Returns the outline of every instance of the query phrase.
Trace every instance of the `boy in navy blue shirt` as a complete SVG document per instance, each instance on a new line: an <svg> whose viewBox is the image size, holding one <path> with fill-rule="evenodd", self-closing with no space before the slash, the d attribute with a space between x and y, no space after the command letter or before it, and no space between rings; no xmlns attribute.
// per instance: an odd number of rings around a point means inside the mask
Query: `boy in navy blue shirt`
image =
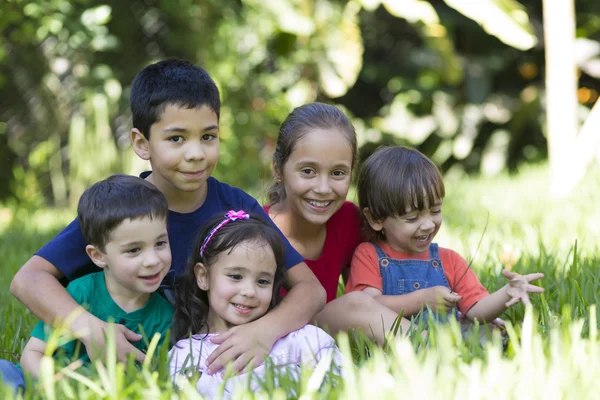
<svg viewBox="0 0 600 400"><path fill-rule="evenodd" d="M206 71L185 61L169 59L150 65L139 72L133 81L130 98L133 120L133 128L130 135L133 148L139 157L150 162L153 171L142 173L141 177L152 183L166 196L169 206L168 226L172 255L172 267L164 283L172 286L176 277L181 274L192 247L193 239L203 222L214 215L232 209L242 209L271 221L256 200L241 190L222 183L211 177L219 156L219 129L220 101L218 89ZM214 373L232 360L234 369L241 371L248 365L259 365L277 339L305 325L321 310L325 303L325 292L312 272L282 234L286 247L286 261L288 276L285 286L289 293L277 309L252 323L236 327L212 340L219 345L208 361L209 370ZM44 322L51 324L57 318L64 319L78 306L58 281L62 278L73 279L95 270L85 251L85 243L76 219L22 266L11 283L11 293ZM107 324L85 312L70 325L73 331L88 329L90 333L81 339L88 350L103 348ZM123 361L127 353L134 352L137 360L143 360L144 355L130 343L142 338L120 325L115 328L118 357ZM92 360L98 354L91 353Z"/></svg>

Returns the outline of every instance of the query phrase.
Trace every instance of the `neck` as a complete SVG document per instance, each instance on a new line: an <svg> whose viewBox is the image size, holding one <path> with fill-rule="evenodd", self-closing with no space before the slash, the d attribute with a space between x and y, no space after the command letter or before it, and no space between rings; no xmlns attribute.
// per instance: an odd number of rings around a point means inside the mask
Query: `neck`
<svg viewBox="0 0 600 400"><path fill-rule="evenodd" d="M185 192L175 187L171 184L163 179L161 179L152 172L146 179L157 187L166 197L170 210L180 213L189 213L195 211L203 204L206 199L208 190L208 182L206 182L197 191Z"/></svg>
<svg viewBox="0 0 600 400"><path fill-rule="evenodd" d="M116 304L123 310L128 313L136 311L144 307L147 303L150 297L151 293L146 293L134 292L119 285L111 279L105 274L105 281L108 293Z"/></svg>
<svg viewBox="0 0 600 400"><path fill-rule="evenodd" d="M269 216L288 239L294 239L300 242L313 240L320 235L326 230L326 224L313 224L307 221L291 209L285 200L270 207L269 212Z"/></svg>
<svg viewBox="0 0 600 400"><path fill-rule="evenodd" d="M221 334L226 332L234 326L216 314L213 309L209 307L209 314L207 320L207 332L201 332L204 333L217 334Z"/></svg>

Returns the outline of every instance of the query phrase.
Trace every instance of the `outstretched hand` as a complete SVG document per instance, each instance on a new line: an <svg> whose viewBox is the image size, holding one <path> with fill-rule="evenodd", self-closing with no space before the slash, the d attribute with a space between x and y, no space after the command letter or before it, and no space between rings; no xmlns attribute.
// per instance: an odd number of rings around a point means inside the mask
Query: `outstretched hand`
<svg viewBox="0 0 600 400"><path fill-rule="evenodd" d="M540 279L544 277L544 273L537 273L525 275L521 275L517 273L506 270L502 270L502 274L508 279L508 283L506 292L510 298L510 300L504 304L507 308L521 301L526 305L531 304L528 293L540 293L545 292L543 288L530 284L530 282Z"/></svg>
<svg viewBox="0 0 600 400"><path fill-rule="evenodd" d="M133 332L124 326L119 324L110 324L95 318L89 322L88 333L80 338L86 349L88 355L92 361L101 360L103 361L106 356L106 336L114 333L114 338L117 356L117 360L121 362L126 362L128 354L134 353L136 361L142 362L145 358L145 354L134 346L131 342L136 342L142 339L141 335Z"/></svg>
<svg viewBox="0 0 600 400"><path fill-rule="evenodd" d="M272 337L270 330L261 324L260 320L233 327L226 332L218 335L209 340L212 342L219 345L208 358L206 365L210 374L214 374L230 362L234 361L233 368L234 373L248 372L263 363L265 358L269 353L277 338Z"/></svg>

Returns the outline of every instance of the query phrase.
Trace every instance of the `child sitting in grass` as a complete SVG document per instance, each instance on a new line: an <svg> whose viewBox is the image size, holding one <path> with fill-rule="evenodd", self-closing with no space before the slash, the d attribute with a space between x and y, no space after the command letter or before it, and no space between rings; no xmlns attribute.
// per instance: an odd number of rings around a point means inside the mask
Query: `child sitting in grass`
<svg viewBox="0 0 600 400"><path fill-rule="evenodd" d="M210 398L218 397L224 380L224 370L211 374L205 363L218 344L211 343L211 338L228 331L232 327L244 325L260 318L276 307L281 299L280 290L285 279L285 247L280 234L272 225L243 211L229 211L224 217L219 215L207 222L200 231L184 274L176 284L176 303L172 336L175 345L171 351L171 373L174 379L181 375L200 373L200 378L196 385L199 393ZM275 370L272 374L287 373L296 378L302 364L316 364L320 359L330 356L335 365L339 366L339 352L332 337L313 325L307 325L279 339L270 350L268 355ZM249 387L255 391L260 387L260 379L264 378L268 367L263 364L248 366L243 372L252 372L231 377L225 383L223 395L228 398L237 386Z"/></svg>
<svg viewBox="0 0 600 400"><path fill-rule="evenodd" d="M115 175L93 185L83 193L78 206L78 219L87 243L86 251L90 258L102 271L73 280L66 289L76 302L93 315L106 322L120 324L137 333L144 333L149 339L157 332L164 336L171 327L173 311L171 304L156 291L169 270L171 263L171 255L167 232L168 205L165 196L152 184L138 177L122 175ZM40 372L40 362L45 352L50 332L40 320L34 329L23 351L19 367L3 360L0 364L0 372L4 382L16 389L23 389L25 385L24 372L37 379ZM56 356L69 362L79 359L84 363L89 363L89 358L78 341L73 340L61 346ZM145 353L147 343L140 341L133 344Z"/></svg>
<svg viewBox="0 0 600 400"><path fill-rule="evenodd" d="M450 313L457 308L470 321L490 322L499 316L509 307L519 302L529 303L528 293L542 293L543 289L529 283L544 276L540 273L522 275L506 270L502 272L509 282L493 294L489 294L461 256L452 250L440 247L432 241L442 225L442 204L445 194L444 184L440 172L432 161L416 150L403 147L386 147L378 150L364 162L358 181L358 194L359 206L369 226L372 242L359 245L353 257L351 271L346 290L350 292L360 290L367 292L383 305L407 317L419 315L420 311L428 308L437 315Z"/></svg>

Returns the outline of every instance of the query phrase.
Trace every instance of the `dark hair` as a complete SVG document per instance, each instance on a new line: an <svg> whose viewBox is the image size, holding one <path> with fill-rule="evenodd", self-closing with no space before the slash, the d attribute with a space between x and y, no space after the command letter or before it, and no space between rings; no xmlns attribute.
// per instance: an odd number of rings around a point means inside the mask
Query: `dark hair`
<svg viewBox="0 0 600 400"><path fill-rule="evenodd" d="M216 226L224 220L223 214L212 218L203 225L195 241L194 247L183 275L176 281L174 290L176 297L172 338L174 344L179 340L201 332L207 324L209 308L208 293L198 287L194 266L201 261L209 270L216 261L218 256L224 252L231 251L241 243L249 241L264 246L269 246L273 251L276 263L272 297L269 310L273 309L281 300L281 288L286 276L285 257L285 246L281 234L274 226L260 218L253 216L246 220L231 221L218 229L205 248L202 256L200 256L200 249L205 239Z"/></svg>
<svg viewBox="0 0 600 400"><path fill-rule="evenodd" d="M77 210L79 223L86 243L96 246L102 251L110 238L112 231L125 219L156 218L167 220L168 214L168 205L166 197L153 184L139 177L117 174L95 184L85 190L79 201Z"/></svg>
<svg viewBox="0 0 600 400"><path fill-rule="evenodd" d="M296 144L307 134L312 130L319 129L339 129L346 137L352 149L352 165L354 165L357 149L357 140L355 130L352 124L344 113L334 106L316 102L295 108L287 117L280 126L276 149L273 155L273 164L276 174L281 173L285 164L294 150ZM276 204L286 198L285 188L283 183L279 182L275 179L268 190L268 195L270 204Z"/></svg>
<svg viewBox="0 0 600 400"><path fill-rule="evenodd" d="M408 207L421 210L425 207L426 202L431 206L438 200L442 200L445 195L445 190L442 176L435 164L418 150L399 146L378 148L362 165L358 178L357 185L359 206L363 215L364 208L368 208L373 219L377 221L396 215L404 215ZM373 231L366 220L364 225L374 239L383 240L383 233Z"/></svg>
<svg viewBox="0 0 600 400"><path fill-rule="evenodd" d="M136 75L133 81L130 96L130 104L132 113L133 127L138 129L149 140L151 126L159 120L167 105L173 105L190 109L201 107L205 105L215 112L218 119L220 115L220 98L217 86L205 70L186 61L175 59L167 59L147 66Z"/></svg>

